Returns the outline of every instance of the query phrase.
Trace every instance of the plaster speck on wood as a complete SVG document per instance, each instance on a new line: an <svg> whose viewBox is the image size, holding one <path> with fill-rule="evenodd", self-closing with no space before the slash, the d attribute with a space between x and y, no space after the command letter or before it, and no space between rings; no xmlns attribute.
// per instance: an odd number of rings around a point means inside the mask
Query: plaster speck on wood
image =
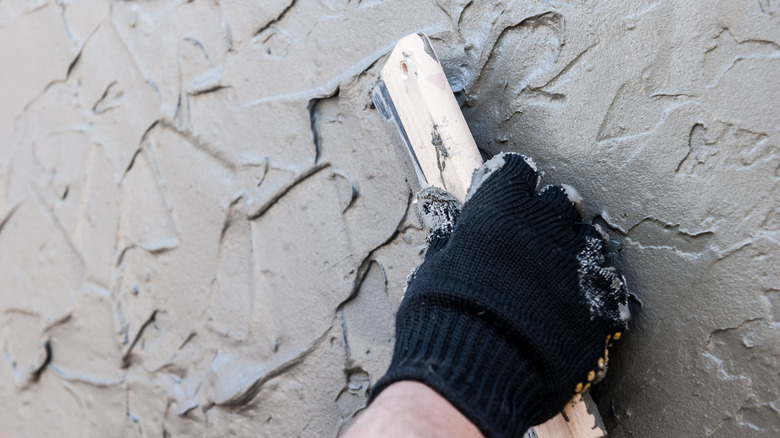
<svg viewBox="0 0 780 438"><path fill-rule="evenodd" d="M780 435L780 121L780 3L771 0L698 2L391 0L160 1L0 0L0 436L336 436L365 404L367 392L390 362L394 316L408 271L421 261L425 235L411 207L413 185L389 127L371 106L371 91L389 52L400 37L420 30L430 35L478 145L491 154L504 150L529 154L548 175L542 183L569 183L587 200L586 214L610 233L612 256L636 295L630 332L612 351L608 379L593 392L612 437L767 436Z"/></svg>

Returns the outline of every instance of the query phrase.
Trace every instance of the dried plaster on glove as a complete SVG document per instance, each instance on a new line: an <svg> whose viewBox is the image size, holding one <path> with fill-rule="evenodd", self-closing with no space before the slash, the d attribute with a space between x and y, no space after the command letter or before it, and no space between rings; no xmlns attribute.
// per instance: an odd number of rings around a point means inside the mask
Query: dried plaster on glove
<svg viewBox="0 0 780 438"><path fill-rule="evenodd" d="M467 202L485 181L496 171L500 169L505 165L506 161L504 157L508 153L502 152L497 154L487 161L474 172L471 184L465 200ZM538 171L536 164L532 158L519 154L534 171ZM537 178L535 190L537 189L543 175L540 171Z"/></svg>
<svg viewBox="0 0 780 438"><path fill-rule="evenodd" d="M441 189L434 187L429 187L419 192L415 201L417 214L428 233L428 244L433 239L447 235L453 231L461 206L460 202L455 199L451 194Z"/></svg>
<svg viewBox="0 0 780 438"><path fill-rule="evenodd" d="M586 245L576 257L579 263L578 276L579 286L588 304L592 319L597 318L606 318L613 321L616 325L620 323L625 326L631 316L628 306L628 292L624 280L615 271L615 267L604 267L605 259L603 255L604 240L592 237L586 237Z"/></svg>
<svg viewBox="0 0 780 438"><path fill-rule="evenodd" d="M572 186L568 184L560 184L570 202L574 205L577 212L580 220L583 220L585 216L585 204L584 200L577 190ZM546 189L542 189L542 193L543 191Z"/></svg>

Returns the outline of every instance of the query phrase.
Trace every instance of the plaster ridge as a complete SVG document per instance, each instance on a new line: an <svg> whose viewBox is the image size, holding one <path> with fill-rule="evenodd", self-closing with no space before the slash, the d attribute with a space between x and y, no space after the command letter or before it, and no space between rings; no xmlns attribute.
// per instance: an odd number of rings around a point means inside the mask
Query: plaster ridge
<svg viewBox="0 0 780 438"><path fill-rule="evenodd" d="M3 229L5 226L16 212L17 211L19 207L24 201L20 201L9 209L5 214L5 216L1 219L0 220L0 233L2 233Z"/></svg>
<svg viewBox="0 0 780 438"><path fill-rule="evenodd" d="M387 56L394 47L395 44L380 47L339 73L324 82L320 85L307 89L291 93L263 97L255 99L240 105L240 108L247 108L272 102L301 101L307 101L328 95L335 89L343 86L343 83L361 74L377 63L377 61Z"/></svg>
<svg viewBox="0 0 780 438"><path fill-rule="evenodd" d="M134 336L128 347L123 348L121 363L120 368L125 369L129 368L132 364L132 351L135 346L141 338L146 328L153 323L159 310L157 309L153 311L141 325Z"/></svg>
<svg viewBox="0 0 780 438"><path fill-rule="evenodd" d="M239 166L227 158L226 154L224 154L217 148L208 142L204 140L197 134L191 130L176 126L175 123L166 117L162 117L148 128L150 132L158 123L161 128L173 133L195 148L203 152L213 159L224 168L230 171L235 171ZM144 137L148 136L145 133Z"/></svg>
<svg viewBox="0 0 780 438"><path fill-rule="evenodd" d="M691 238L695 238L707 235L715 233L711 230L690 231L684 228L682 228L680 223L676 223L668 222L653 216L646 216L638 222L630 227L626 233L629 233L642 223L647 222L653 222L657 223L661 225L665 228L672 228L679 234L683 234Z"/></svg>
<svg viewBox="0 0 780 438"><path fill-rule="evenodd" d="M459 14L457 22L457 27L458 31L461 31L462 25L462 20L465 13L473 4L475 0L468 0L468 2L464 5Z"/></svg>
<svg viewBox="0 0 780 438"><path fill-rule="evenodd" d="M288 4L282 11L269 21L260 27L254 34L255 37L271 27L285 18L286 16L295 5L298 0L291 0Z"/></svg>
<svg viewBox="0 0 780 438"><path fill-rule="evenodd" d="M86 274L86 263L81 252L78 249L72 239L72 237L62 225L54 212L44 199L40 192L40 188L33 184L33 188L32 193L35 199L41 208L47 215L49 219L55 226L57 230L64 239L67 244L69 249L79 262L81 268Z"/></svg>
<svg viewBox="0 0 780 438"><path fill-rule="evenodd" d="M111 30L116 38L121 44L127 57L132 61L134 67L148 85L154 90L158 100L158 104L161 105L163 101L162 95L159 87L150 75L142 68L134 54L130 49L122 34L118 31L111 16L113 12L110 12L108 21L111 26Z"/></svg>
<svg viewBox="0 0 780 438"><path fill-rule="evenodd" d="M321 97L315 97L309 100L307 107L309 114L311 135L315 150L315 159L314 161L315 165L319 163L322 152L321 139L319 129L320 104L324 101L335 98L338 98L340 88L336 87L332 93Z"/></svg>
<svg viewBox="0 0 780 438"><path fill-rule="evenodd" d="M91 377L88 375L81 375L68 372L55 364L50 364L48 367L56 376L64 381L81 383L99 388L104 388L119 385L125 382L125 376L117 380L99 379Z"/></svg>
<svg viewBox="0 0 780 438"><path fill-rule="evenodd" d="M251 383L239 392L222 401L214 401L214 405L227 408L238 408L251 402L257 395L265 383L277 376L281 375L300 364L326 339L333 327L331 324L321 335L311 342L304 348L298 352L293 354L270 369L264 369L258 374L250 378Z"/></svg>
<svg viewBox="0 0 780 438"><path fill-rule="evenodd" d="M573 69L584 61L585 56L589 54L590 50L599 45L598 41L587 47L579 53L550 79L546 83L539 87L531 87L532 90L545 88L549 86L555 88L560 85L556 83L559 79L563 78L569 74ZM562 83L568 82L567 80Z"/></svg>
<svg viewBox="0 0 780 438"><path fill-rule="evenodd" d="M408 195L406 208L402 216L395 229L387 237L384 241L369 251L367 255L363 258L358 266L349 296L336 306L336 311L341 311L346 304L357 296L361 285L365 278L373 261L374 254L381 249L394 241L400 234L403 226L409 213L414 197L411 190Z"/></svg>
<svg viewBox="0 0 780 438"><path fill-rule="evenodd" d="M483 49L477 65L475 69L475 73L471 79L471 84L476 83L481 78L485 68L495 56L495 51L500 45L507 32L525 27L534 28L539 26L535 23L538 19L540 21L549 17L558 17L559 20L563 20L561 13L553 8L528 16L512 24L510 24L502 28L493 41L490 41L490 48L487 52ZM559 33L563 34L563 29L558 29ZM563 45L563 39L559 44Z"/></svg>
<svg viewBox="0 0 780 438"><path fill-rule="evenodd" d="M296 186L311 177L317 174L322 170L331 166L330 162L325 162L323 163L315 164L297 175L289 182L284 185L272 196L267 200L261 204L249 218L249 220L253 220L257 219L267 212L272 207L291 190Z"/></svg>

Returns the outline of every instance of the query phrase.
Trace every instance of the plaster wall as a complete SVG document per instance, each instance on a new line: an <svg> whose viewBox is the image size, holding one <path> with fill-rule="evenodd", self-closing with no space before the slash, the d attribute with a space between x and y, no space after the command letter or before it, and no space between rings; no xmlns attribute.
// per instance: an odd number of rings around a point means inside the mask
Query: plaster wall
<svg viewBox="0 0 780 438"><path fill-rule="evenodd" d="M768 436L780 435L780 122L780 3L773 1L641 1L295 0L96 1L0 0L0 434L7 436L335 436L353 417L390 360L393 318L408 271L421 261L425 235L411 209L412 191L390 128L372 108L370 93L388 53L401 36L422 30L430 35L477 141L487 154L508 150L530 154L548 174L545 183L572 183L586 199L588 217L610 231L612 256L636 296L630 333L612 353L608 379L593 393L613 437Z"/></svg>

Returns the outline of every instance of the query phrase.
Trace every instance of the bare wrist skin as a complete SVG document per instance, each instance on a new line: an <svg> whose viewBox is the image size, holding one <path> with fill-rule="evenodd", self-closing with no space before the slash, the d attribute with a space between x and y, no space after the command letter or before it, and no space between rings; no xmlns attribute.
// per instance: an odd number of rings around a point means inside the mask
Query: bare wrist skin
<svg viewBox="0 0 780 438"><path fill-rule="evenodd" d="M400 381L388 386L359 417L354 425L348 429L342 438L358 438L362 437L383 438L387 437L432 438L442 437L455 438L479 438L484 437L475 426L444 398L422 383L411 381Z"/></svg>

